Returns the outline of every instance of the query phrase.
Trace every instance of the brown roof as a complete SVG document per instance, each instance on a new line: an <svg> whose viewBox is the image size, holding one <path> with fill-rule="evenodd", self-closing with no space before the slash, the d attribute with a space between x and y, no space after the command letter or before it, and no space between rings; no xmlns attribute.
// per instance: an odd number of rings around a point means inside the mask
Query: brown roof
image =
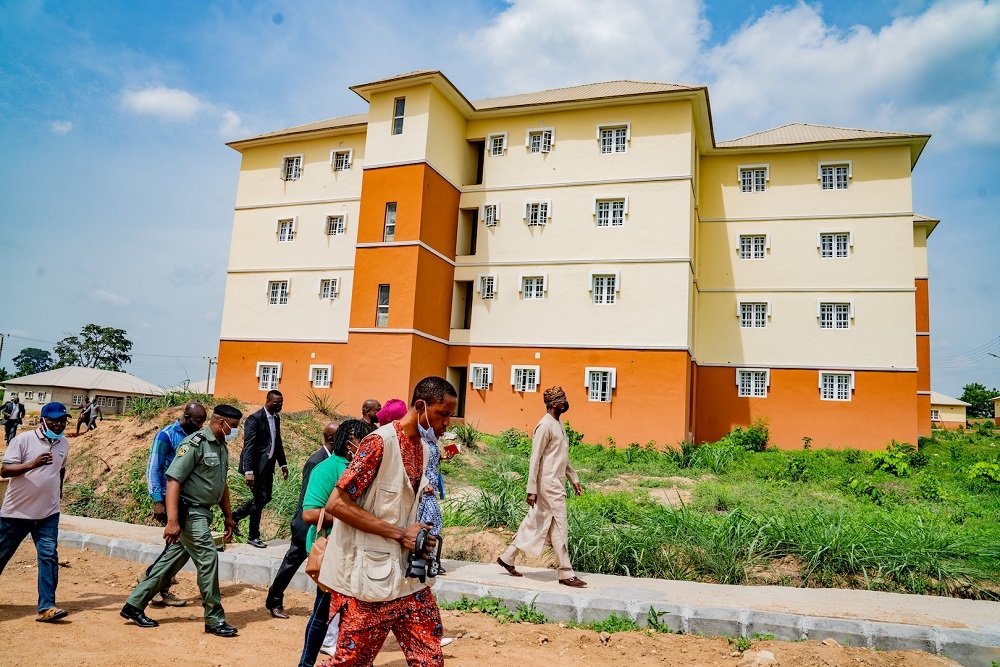
<svg viewBox="0 0 1000 667"><path fill-rule="evenodd" d="M718 148L743 148L831 142L870 139L899 139L923 136L904 133L857 129L802 123L790 123L779 127L755 133L734 139L716 142Z"/></svg>
<svg viewBox="0 0 1000 667"><path fill-rule="evenodd" d="M356 126L360 128L367 125L368 113L361 113L333 118L274 131L229 142L225 145L232 146L248 142L271 138L283 137L291 135L308 133L327 130L342 129Z"/></svg>
<svg viewBox="0 0 1000 667"><path fill-rule="evenodd" d="M661 93L699 90L703 87L680 84L648 82L627 80L614 81L581 85L523 94L483 99L472 102L473 107L479 111L580 101Z"/></svg>

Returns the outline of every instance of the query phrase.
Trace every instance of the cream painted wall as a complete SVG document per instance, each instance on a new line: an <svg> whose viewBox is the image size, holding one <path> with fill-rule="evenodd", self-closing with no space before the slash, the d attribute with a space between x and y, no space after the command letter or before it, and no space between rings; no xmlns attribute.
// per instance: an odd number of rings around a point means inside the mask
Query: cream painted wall
<svg viewBox="0 0 1000 667"><path fill-rule="evenodd" d="M407 162L422 161L427 158L427 146L429 131L429 115L432 92L431 83L416 86L396 89L392 91L376 93L371 96L368 117L366 152L366 166L380 166ZM400 97L405 97L403 132L397 135L391 134L394 100Z"/></svg>
<svg viewBox="0 0 1000 667"><path fill-rule="evenodd" d="M927 228L922 226L913 226L913 242L914 264L913 269L915 278L926 278L929 276L927 242Z"/></svg>
<svg viewBox="0 0 1000 667"><path fill-rule="evenodd" d="M701 219L856 214L912 212L912 196L910 178L910 147L905 145L884 147L807 150L793 152L755 153L703 157L701 164L700 213ZM819 162L852 161L853 176L847 190L822 190L818 175ZM764 193L741 193L738 166L768 164L770 178Z"/></svg>
<svg viewBox="0 0 1000 667"><path fill-rule="evenodd" d="M699 225L699 244L698 281L700 288L731 288L750 289L781 286L820 289L835 287L884 287L913 288L913 229L910 217L850 218L835 220L776 220L757 222L704 222ZM819 245L819 232L845 232L852 232L854 245L848 258L820 258ZM763 260L744 260L738 255L739 235L768 234L770 238L770 249Z"/></svg>
<svg viewBox="0 0 1000 667"><path fill-rule="evenodd" d="M699 293L696 356L698 363L802 366L810 368L833 367L895 369L915 369L917 365L915 335L915 308L913 292L760 292L743 291L737 292L703 292ZM834 302L854 301L855 317L848 330L819 329L816 304L819 300ZM736 305L741 301L771 302L771 316L765 329L741 329Z"/></svg>
<svg viewBox="0 0 1000 667"><path fill-rule="evenodd" d="M468 122L467 139L484 139L491 133L508 132L508 147L504 156L485 155L483 188L507 186L670 176L691 176L694 124L691 104L688 100L546 113L538 112ZM625 153L601 154L596 126L626 123L630 123L631 140ZM526 147L526 132L542 127L555 128L555 143L550 153L529 153Z"/></svg>
<svg viewBox="0 0 1000 667"><path fill-rule="evenodd" d="M353 266L358 225L359 200L309 205L291 205L235 211L229 265L230 270L239 269L307 268ZM277 232L279 220L295 218L295 236L291 242L279 242ZM346 229L343 235L326 235L327 216L346 215Z"/></svg>
<svg viewBox="0 0 1000 667"><path fill-rule="evenodd" d="M931 410L940 410L940 422L959 422L964 424L966 421L966 406L942 405L931 403ZM935 421L934 423L939 423Z"/></svg>
<svg viewBox="0 0 1000 667"><path fill-rule="evenodd" d="M324 200L360 196L361 190L362 169L365 163L365 132L248 148L243 151L236 201L236 207L252 205ZM282 181L283 156L300 155L304 156L301 178L295 181ZM330 152L334 150L353 149L352 168L345 171L334 171L330 161Z"/></svg>
<svg viewBox="0 0 1000 667"><path fill-rule="evenodd" d="M689 300L689 270L687 262L662 264L521 265L488 268L460 267L456 269L455 281L476 280L479 273L496 273L498 280L496 298L487 301L474 291L470 330L451 330L451 341L474 344L581 345L657 347L665 346L687 349ZM593 305L590 273L620 273L621 281L618 302L612 305ZM547 274L549 290L543 300L524 300L519 292L519 277Z"/></svg>
<svg viewBox="0 0 1000 667"><path fill-rule="evenodd" d="M333 341L346 341L353 284L353 270L345 270L284 272L276 270L256 273L232 273L228 274L220 338L229 339L266 340L271 339L294 341L312 340ZM289 304L280 306L268 304L268 282L273 280L289 280ZM319 296L320 279L340 278L340 296L332 300L321 300Z"/></svg>
<svg viewBox="0 0 1000 667"><path fill-rule="evenodd" d="M430 90L426 153L427 161L447 179L453 184L460 186L464 185L465 175L468 171L468 162L471 158L465 136L466 132L466 120L444 96L435 87ZM404 122L404 134L406 129Z"/></svg>

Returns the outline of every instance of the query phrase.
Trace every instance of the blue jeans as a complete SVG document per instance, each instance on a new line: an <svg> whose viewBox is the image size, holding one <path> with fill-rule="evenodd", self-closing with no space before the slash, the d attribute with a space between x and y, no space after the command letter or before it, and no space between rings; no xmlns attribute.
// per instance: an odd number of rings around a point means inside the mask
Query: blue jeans
<svg viewBox="0 0 1000 667"><path fill-rule="evenodd" d="M305 631L305 638L303 650L298 667L314 667L317 658L328 628L331 596L327 593L317 588L313 612L308 621Z"/></svg>
<svg viewBox="0 0 1000 667"><path fill-rule="evenodd" d="M55 606L55 593L58 582L58 558L57 551L59 512L39 520L32 520L0 517L0 574L24 539L30 534L35 544L38 564L38 609L39 613Z"/></svg>

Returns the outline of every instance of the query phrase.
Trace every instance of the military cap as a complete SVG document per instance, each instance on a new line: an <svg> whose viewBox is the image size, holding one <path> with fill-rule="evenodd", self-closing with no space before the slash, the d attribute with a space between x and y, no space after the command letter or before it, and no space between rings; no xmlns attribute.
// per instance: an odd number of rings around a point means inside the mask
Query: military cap
<svg viewBox="0 0 1000 667"><path fill-rule="evenodd" d="M242 418L242 412L236 408L230 405L220 404L215 407L212 414L229 419L236 419L238 420Z"/></svg>

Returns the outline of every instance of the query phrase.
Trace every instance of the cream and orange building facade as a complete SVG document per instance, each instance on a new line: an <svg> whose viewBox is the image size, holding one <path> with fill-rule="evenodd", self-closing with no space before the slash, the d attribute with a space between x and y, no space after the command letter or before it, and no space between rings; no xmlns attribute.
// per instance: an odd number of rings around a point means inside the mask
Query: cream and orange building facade
<svg viewBox="0 0 1000 667"><path fill-rule="evenodd" d="M764 416L776 444L876 447L893 438L912 442L930 429L930 371L926 241L937 222L912 211L911 172L929 136L794 124L728 141L715 141L706 87L620 81L470 102L441 72L423 71L352 87L369 105L369 112L251 137L228 144L242 154L220 344L216 393L259 402L269 387L283 391L288 409L304 409L312 392L327 395L355 413L366 398L408 397L416 380L431 374L446 376L459 389L461 417L487 431L532 427L542 410L541 389L561 384L573 405L566 418L591 441L646 442L710 441Z"/></svg>

